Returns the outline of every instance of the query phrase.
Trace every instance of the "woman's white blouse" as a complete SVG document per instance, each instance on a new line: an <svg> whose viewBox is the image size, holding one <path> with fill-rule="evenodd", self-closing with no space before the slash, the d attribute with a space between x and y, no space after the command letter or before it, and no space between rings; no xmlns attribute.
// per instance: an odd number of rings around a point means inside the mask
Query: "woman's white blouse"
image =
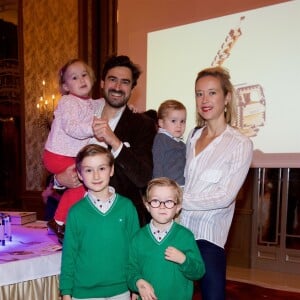
<svg viewBox="0 0 300 300"><path fill-rule="evenodd" d="M187 142L187 158L185 170L185 186L183 196L183 207L180 219L182 224L190 229L194 234L196 240L200 239L204 239L213 243L223 248L226 242L234 211L235 205L235 198L243 183L248 172L252 158L253 146L252 141L237 130L228 125L224 132L210 143L205 149L195 156L195 143L200 136L203 128L197 130L194 134L190 133Z"/></svg>

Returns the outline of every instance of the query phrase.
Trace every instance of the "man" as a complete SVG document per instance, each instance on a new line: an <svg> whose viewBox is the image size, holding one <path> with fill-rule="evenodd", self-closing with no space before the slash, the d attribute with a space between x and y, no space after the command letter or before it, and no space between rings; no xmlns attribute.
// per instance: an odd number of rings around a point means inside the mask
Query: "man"
<svg viewBox="0 0 300 300"><path fill-rule="evenodd" d="M94 137L91 143L97 143L101 145L107 145L111 150L115 158L115 171L110 183L118 193L127 197L132 200L137 209L141 225L146 224L148 214L143 204L142 197L142 191L146 187L147 183L152 177L153 164L152 157L152 146L154 137L156 133L156 126L154 121L143 114L135 113L128 108L127 104L130 98L132 90L136 85L141 72L137 66L126 56L112 56L106 62L102 71L101 86L102 87L105 101L101 101L93 125ZM76 187L79 183L78 179L71 168L64 173L55 176L59 183L69 187Z"/></svg>

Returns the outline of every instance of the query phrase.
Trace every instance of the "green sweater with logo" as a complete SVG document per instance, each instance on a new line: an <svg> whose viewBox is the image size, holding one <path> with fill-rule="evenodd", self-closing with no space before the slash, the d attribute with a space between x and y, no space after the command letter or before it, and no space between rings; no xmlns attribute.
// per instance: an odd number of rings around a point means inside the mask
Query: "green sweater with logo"
<svg viewBox="0 0 300 300"><path fill-rule="evenodd" d="M126 282L126 265L128 260L129 242L132 238L139 228L139 223L136 209L130 200L116 193L116 197L110 209L105 213L101 213L93 204L87 196L70 208L68 216L63 246L60 282L61 295L71 295L76 298L84 298L111 297L126 292L128 289Z"/></svg>
<svg viewBox="0 0 300 300"><path fill-rule="evenodd" d="M204 275L205 269L203 260L196 243L192 231L175 222L165 238L159 242L155 239L151 231L149 224L139 230L130 243L129 258L127 273L127 280L129 288L133 291L137 292L136 281L143 278L153 286L156 297L160 300L188 300L193 298L193 281L199 279ZM172 246L183 252L186 256L186 261L182 264L175 263L165 259L165 251L168 246Z"/></svg>

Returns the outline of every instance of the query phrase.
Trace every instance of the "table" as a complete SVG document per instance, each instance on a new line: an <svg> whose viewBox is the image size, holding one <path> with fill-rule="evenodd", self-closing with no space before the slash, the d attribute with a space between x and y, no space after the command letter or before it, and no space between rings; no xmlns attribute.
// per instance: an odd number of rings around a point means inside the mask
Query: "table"
<svg viewBox="0 0 300 300"><path fill-rule="evenodd" d="M21 300L26 299L35 300L54 300L59 299L58 282L58 277L60 272L61 256L61 246L58 242L56 236L48 234L46 222L42 221L38 221L23 225L12 225L12 241L6 241L6 246L0 246L0 300Z"/></svg>

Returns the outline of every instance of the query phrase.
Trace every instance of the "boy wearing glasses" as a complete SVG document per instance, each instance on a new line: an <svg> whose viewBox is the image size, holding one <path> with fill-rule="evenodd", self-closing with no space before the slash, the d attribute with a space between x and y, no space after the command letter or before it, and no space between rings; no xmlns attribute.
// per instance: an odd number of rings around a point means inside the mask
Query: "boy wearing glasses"
<svg viewBox="0 0 300 300"><path fill-rule="evenodd" d="M153 300L157 299L162 300L188 300L193 298L193 281L201 278L205 271L204 264L193 235L191 231L174 221L175 216L180 212L182 200L182 189L175 181L165 177L159 177L150 181L147 188L144 203L152 218L149 224L140 229L135 235L130 243L129 260L127 272L127 280L129 288L135 293L138 293L138 299L149 300Z"/></svg>

